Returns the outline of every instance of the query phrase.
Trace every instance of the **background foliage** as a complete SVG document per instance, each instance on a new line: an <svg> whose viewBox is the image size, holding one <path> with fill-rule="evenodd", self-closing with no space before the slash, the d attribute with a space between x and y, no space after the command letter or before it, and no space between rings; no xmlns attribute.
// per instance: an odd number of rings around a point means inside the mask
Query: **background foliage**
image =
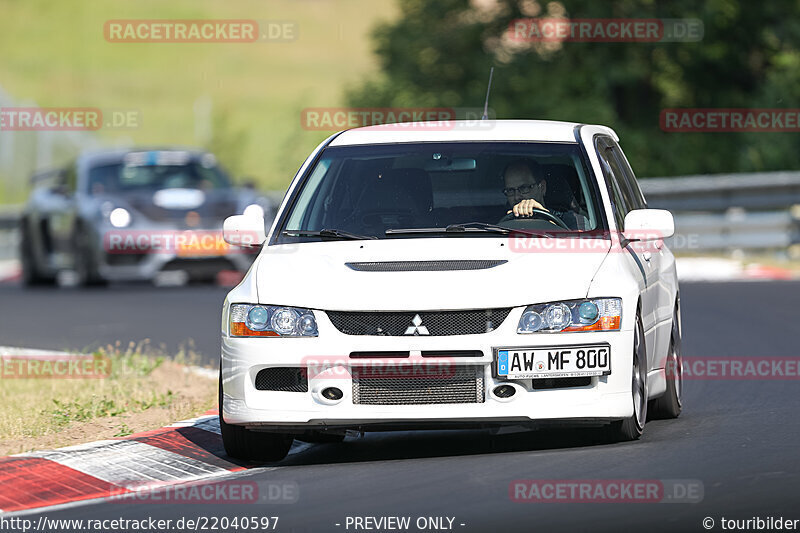
<svg viewBox="0 0 800 533"><path fill-rule="evenodd" d="M382 25L373 33L382 76L349 91L348 100L352 106L479 106L483 103L489 66L496 66L490 104L499 118L535 118L606 124L616 129L638 176L653 176L800 168L800 135L793 133L667 133L660 130L659 115L663 108L703 107L718 108L800 107L800 2L787 0L760 2L732 0L674 0L659 2L652 0L568 0L561 2L540 2L527 0L399 0L400 18ZM503 37L512 19L531 16L566 16L572 18L694 18L702 20L705 31L703 41L663 43L518 43Z"/></svg>
<svg viewBox="0 0 800 533"><path fill-rule="evenodd" d="M560 2L533 0L240 0L234 3L215 0L138 0L134 2L30 0L0 0L0 85L20 105L98 107L102 109L132 109L141 111L142 126L130 131L100 130L100 140L107 144L198 145L213 149L239 180L247 176L264 189L284 189L308 152L331 132L305 130L300 123L302 108L342 106L479 107L483 103L489 66L496 66L491 105L499 118L539 118L608 124L616 129L639 176L650 176L800 168L800 135L792 133L664 133L659 128L659 111L673 107L800 107L800 3L796 0L747 1L741 0L564 0ZM704 40L692 43L600 43L518 44L503 37L510 19L527 16L697 18L705 24ZM222 44L123 44L106 42L101 28L108 19L154 19L278 19L297 23L298 39L284 43ZM0 203L22 202L27 195L27 176L0 173ZM207 103L210 128L198 124L197 106ZM23 157L22 142L13 147Z"/></svg>

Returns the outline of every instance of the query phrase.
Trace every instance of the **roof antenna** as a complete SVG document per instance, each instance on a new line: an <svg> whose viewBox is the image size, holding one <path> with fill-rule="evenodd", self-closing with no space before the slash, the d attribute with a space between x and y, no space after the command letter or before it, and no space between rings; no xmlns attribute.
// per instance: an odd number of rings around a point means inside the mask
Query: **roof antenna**
<svg viewBox="0 0 800 533"><path fill-rule="evenodd" d="M494 67L491 67L490 72L484 108L483 113L481 120L488 120L488 104L492 81Z"/></svg>

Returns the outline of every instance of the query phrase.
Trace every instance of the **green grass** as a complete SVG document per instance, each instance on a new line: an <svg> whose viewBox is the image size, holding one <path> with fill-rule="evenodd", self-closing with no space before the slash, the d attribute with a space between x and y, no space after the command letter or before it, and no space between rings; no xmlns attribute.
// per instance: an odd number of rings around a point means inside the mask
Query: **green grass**
<svg viewBox="0 0 800 533"><path fill-rule="evenodd" d="M127 424L124 423L119 426L119 431L112 436L116 437L124 437L132 434L134 431L130 429Z"/></svg>
<svg viewBox="0 0 800 533"><path fill-rule="evenodd" d="M205 145L214 150L236 177L250 177L265 189L284 189L307 154L328 133L303 130L299 112L306 107L341 106L344 89L377 72L369 34L376 23L396 16L392 0L238 0L232 3L215 0L141 0L132 1L84 0L61 2L54 0L0 0L0 84L18 103L34 101L42 107L88 106L103 109L131 109L141 111L142 126L132 130L99 130L104 142L113 143L129 140L141 144L202 145L195 135L194 102L207 97L212 103L213 138ZM293 21L298 25L298 39L288 42L174 44L108 43L103 36L103 22L112 19L238 19ZM0 188L0 204L19 197L25 176L4 176L10 182Z"/></svg>
<svg viewBox="0 0 800 533"><path fill-rule="evenodd" d="M99 397L95 395L79 400L68 400L52 399L54 407L43 409L41 415L50 416L54 424L59 427L67 425L73 422L82 422L102 417L117 416L130 412L139 412L156 407L168 408L172 403L174 394L170 389L163 393L149 390L149 395L142 398L127 398L125 403L120 402L117 398Z"/></svg>
<svg viewBox="0 0 800 533"><path fill-rule="evenodd" d="M156 428L178 420L201 414L216 404L217 396L216 380L198 376L186 371L186 364L191 364L194 357L191 351L183 351L172 357L155 354L145 341L127 347L111 346L98 350L93 355L95 360L106 362L99 367L108 370L98 371L99 378L71 378L43 377L13 378L0 376L0 403L14 408L0 409L0 455L49 446L60 446L80 441L128 435L133 432ZM113 421L112 428L95 425L102 420Z"/></svg>

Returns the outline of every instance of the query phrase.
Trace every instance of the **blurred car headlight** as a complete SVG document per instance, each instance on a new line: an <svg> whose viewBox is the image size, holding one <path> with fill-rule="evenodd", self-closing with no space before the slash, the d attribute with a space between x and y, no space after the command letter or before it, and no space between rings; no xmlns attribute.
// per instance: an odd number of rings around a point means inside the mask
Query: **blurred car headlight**
<svg viewBox="0 0 800 533"><path fill-rule="evenodd" d="M280 306L241 304L232 304L230 310L230 335L236 337L318 337L317 323L313 311L308 309Z"/></svg>
<svg viewBox="0 0 800 533"><path fill-rule="evenodd" d="M517 333L526 334L538 332L553 332L602 331L614 331L620 329L621 319L622 302L620 298L596 298L592 299L571 300L532 305L525 309L518 324Z"/></svg>
<svg viewBox="0 0 800 533"><path fill-rule="evenodd" d="M123 228L128 226L131 222L131 216L128 210L120 207L112 209L108 216L110 224L117 228Z"/></svg>

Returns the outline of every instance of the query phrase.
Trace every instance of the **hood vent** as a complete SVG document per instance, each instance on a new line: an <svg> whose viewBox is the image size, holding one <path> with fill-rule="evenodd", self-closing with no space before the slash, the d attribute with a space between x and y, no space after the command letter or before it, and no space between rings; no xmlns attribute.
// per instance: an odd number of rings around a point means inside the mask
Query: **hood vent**
<svg viewBox="0 0 800 533"><path fill-rule="evenodd" d="M376 262L352 262L344 263L351 269L364 272L412 272L445 271L479 270L491 268L507 263L507 260L438 260L436 261L398 261Z"/></svg>

